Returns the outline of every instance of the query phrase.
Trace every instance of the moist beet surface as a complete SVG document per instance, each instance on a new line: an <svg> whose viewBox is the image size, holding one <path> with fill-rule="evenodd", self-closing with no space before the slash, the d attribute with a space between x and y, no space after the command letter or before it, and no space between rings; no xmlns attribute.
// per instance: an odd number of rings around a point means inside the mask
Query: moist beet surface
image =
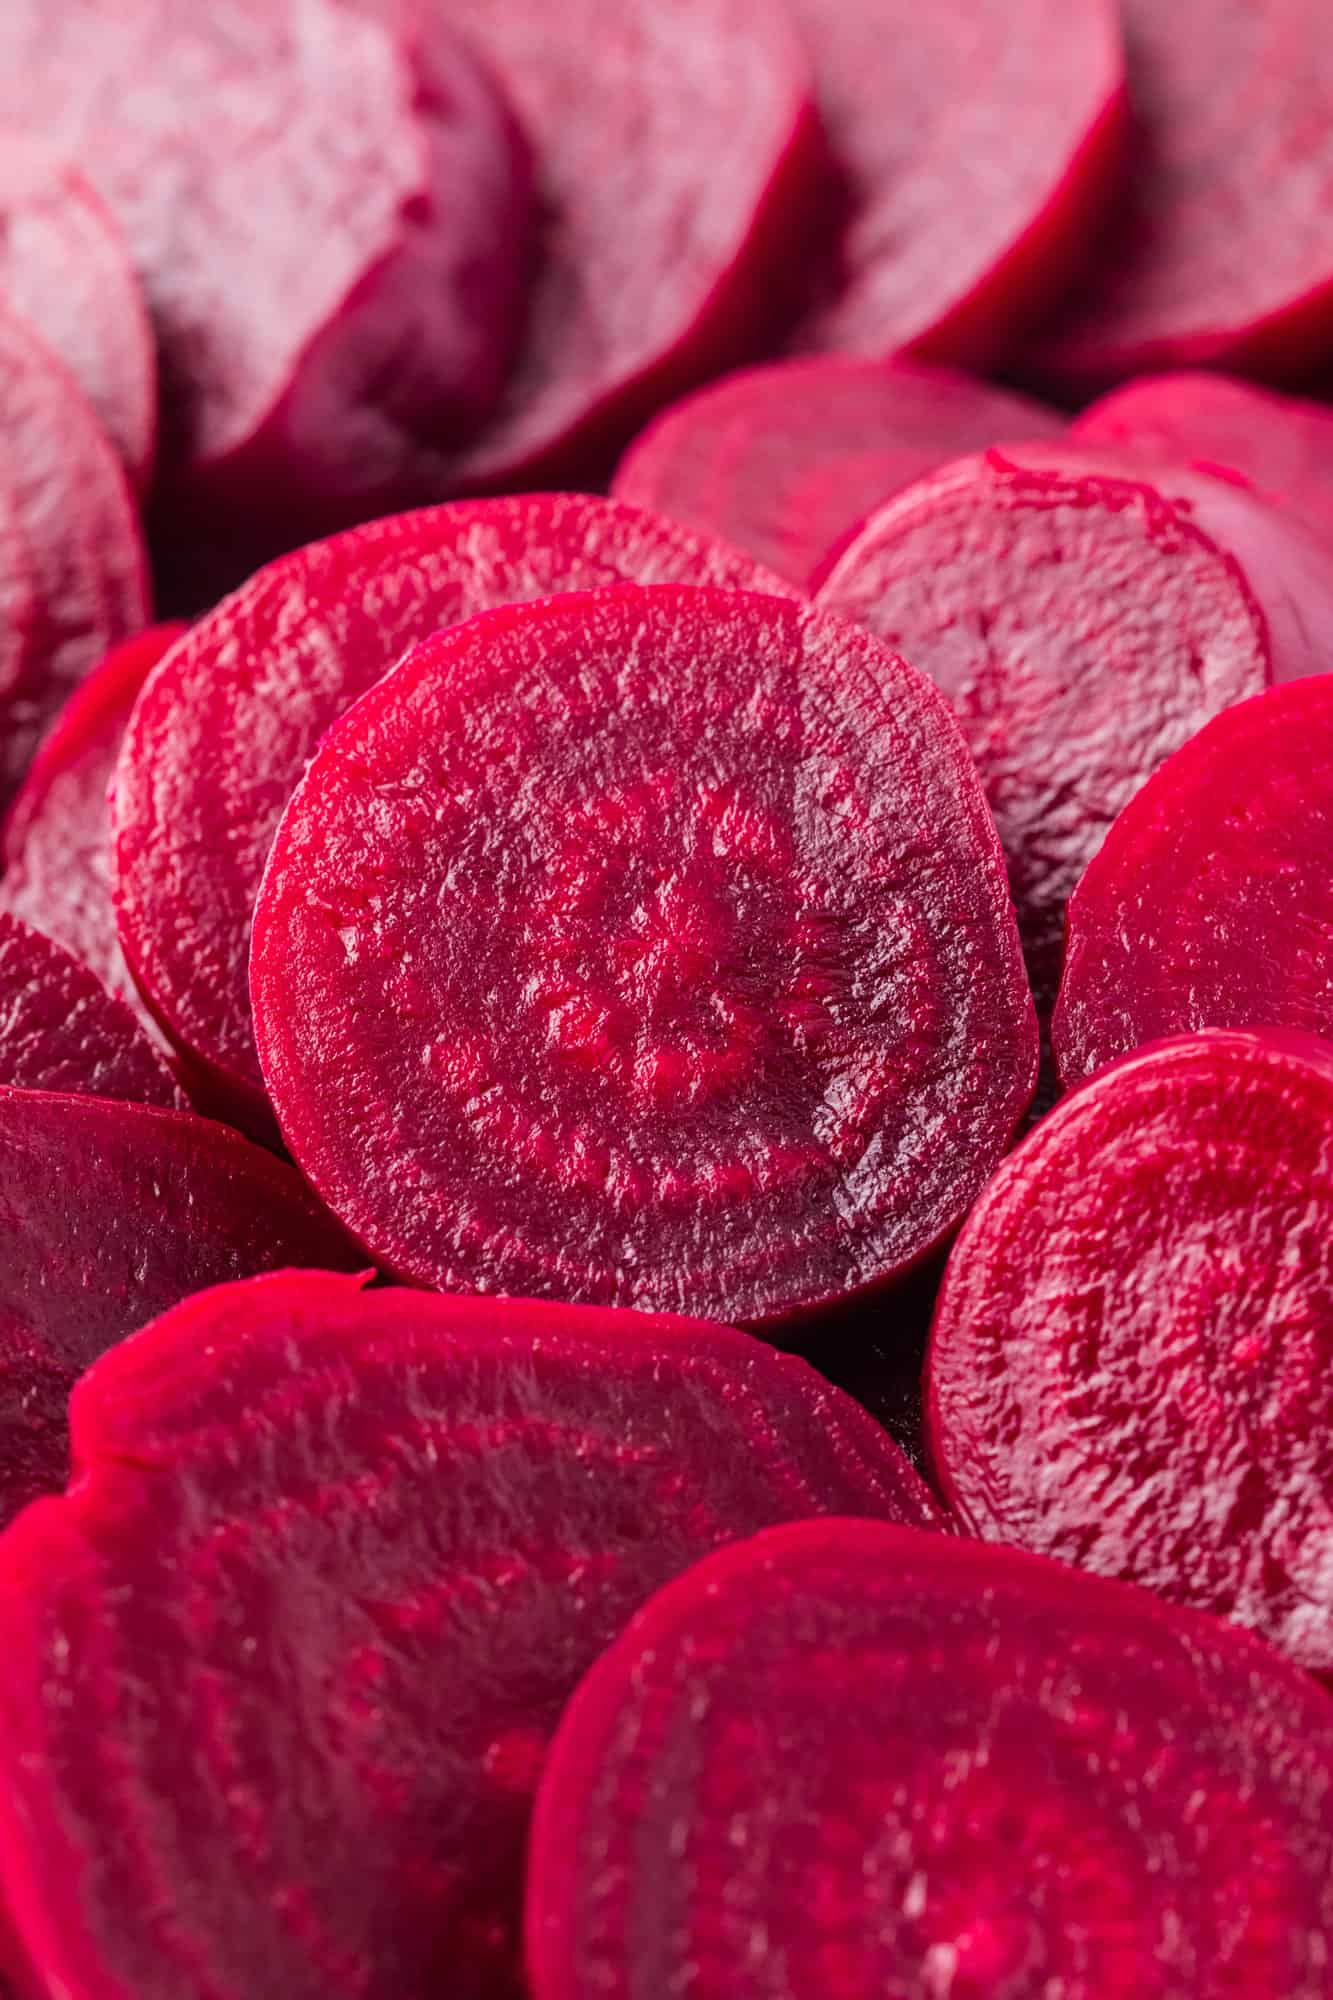
<svg viewBox="0 0 1333 2000"><path fill-rule="evenodd" d="M1029 399L950 371L905 362L869 363L827 355L743 371L698 391L663 413L632 446L617 471L614 490L623 498L724 538L802 586L828 551L879 504L948 460L1008 439L1056 435L1062 419Z"/></svg>
<svg viewBox="0 0 1333 2000"><path fill-rule="evenodd" d="M1062 1103L1002 1166L974 1209L951 1255L936 1312L927 1375L931 1454L948 1494L974 1532L1124 1579L1255 1628L1306 1668L1333 1675L1333 1252L1333 1046L1309 1036L1222 1031L1153 1045L1108 1068Z"/></svg>
<svg viewBox="0 0 1333 2000"><path fill-rule="evenodd" d="M0 910L0 1084L42 1091L82 1093L172 1108L185 1108L175 1076L125 1004L109 992L85 965L48 936Z"/></svg>
<svg viewBox="0 0 1333 2000"><path fill-rule="evenodd" d="M774 1329L902 1273L955 1225L1004 1149L1032 1093L1037 1035L994 828L957 728L933 688L864 635L788 600L727 591L627 587L490 612L422 645L330 731L282 819L255 913L251 986L263 1072L288 1145L324 1198L386 1268L439 1289L495 1291L694 1312Z"/></svg>
<svg viewBox="0 0 1333 2000"><path fill-rule="evenodd" d="M654 2000L677 1991L696 2000L892 1996L915 2000L1238 2000L1239 1995L1328 2000L1333 1929L1333 1841L1326 1804L1333 1775L1333 1704L1321 1689L1244 1632L1021 1553L857 1519L782 1526L710 1557L660 1592L584 1680L554 1741L534 1819L526 1924L533 2000Z"/></svg>
<svg viewBox="0 0 1333 2000"><path fill-rule="evenodd" d="M155 677L135 711L116 778L114 867L118 918L124 951L155 1011L190 1065L192 1085L256 1131L271 1123L253 1040L248 983L250 919L262 872L283 807L327 727L413 644L442 628L496 605L628 580L784 588L748 558L624 504L582 496L527 495L444 507L375 522L273 563L201 621Z"/></svg>
<svg viewBox="0 0 1333 2000"><path fill-rule="evenodd" d="M82 1999L227 2000L505 2000L519 1992L517 1939L527 1818L549 1738L575 1682L655 1588L719 1545L792 1518L843 1511L943 1526L937 1506L895 1446L861 1410L799 1362L731 1330L678 1319L360 1289L354 1280L294 1272L196 1297L95 1366L70 1405L77 1482L66 1497L32 1508L0 1553L0 1629L7 1665L0 1705L0 1763L13 1790L0 1807L0 1879L23 1953L43 1990L76 1990Z"/></svg>

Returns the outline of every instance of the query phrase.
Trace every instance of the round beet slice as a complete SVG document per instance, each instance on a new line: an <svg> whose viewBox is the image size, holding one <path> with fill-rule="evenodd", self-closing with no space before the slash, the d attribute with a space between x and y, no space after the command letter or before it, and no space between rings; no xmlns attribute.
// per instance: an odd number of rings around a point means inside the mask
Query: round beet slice
<svg viewBox="0 0 1333 2000"><path fill-rule="evenodd" d="M1098 1075L1056 1108L994 1176L954 1247L937 1307L927 1372L931 1453L951 1498L975 1532L1128 1580L1257 1629L1306 1668L1333 1675L1333 1193L1333 1047L1310 1036L1217 1031L1141 1049Z"/></svg>
<svg viewBox="0 0 1333 2000"><path fill-rule="evenodd" d="M781 1521L851 1510L891 1521L939 1525L939 1510L895 1446L861 1410L804 1366L734 1331L693 1321L534 1304L361 1291L354 1280L290 1272L194 1298L96 1365L70 1405L77 1481L66 1496L30 1510L0 1551L0 1640L7 1664L0 1704L0 1882L22 1954L45 1990L212 2000L506 2000L520 1993L517 1944L527 1823L548 1740L579 1677L657 1587L720 1545Z"/></svg>
<svg viewBox="0 0 1333 2000"><path fill-rule="evenodd" d="M1132 111L1129 194L1079 293L1037 350L1040 371L1077 392L1157 369L1217 365L1275 380L1295 379L1326 358L1333 335L1333 125L1327 113L1333 86L1333 54L1323 0L1201 0L1186 9L1163 6L1159 0L1121 0Z"/></svg>
<svg viewBox="0 0 1333 2000"><path fill-rule="evenodd" d="M0 910L0 1083L25 1089L82 1093L175 1108L184 1106L175 1077L125 1004L110 993L84 964L49 937Z"/></svg>
<svg viewBox="0 0 1333 2000"><path fill-rule="evenodd" d="M1333 1841L1326 1804L1333 1779L1333 1704L1322 1690L1245 1633L1030 1556L856 1519L782 1526L712 1556L660 1592L583 1682L557 1734L537 1806L526 1908L533 2000L767 1999L770 1995L979 2000L1236 2000L1242 1995L1325 2000L1333 1989Z"/></svg>
<svg viewBox="0 0 1333 2000"><path fill-rule="evenodd" d="M1333 675L1273 689L1215 720L1170 759L1121 814L1071 900L1066 963L1053 1023L1054 1052L1064 1081L1073 1083L1144 1042L1205 1027L1285 1027L1333 1038L1333 986L1327 941L1333 928Z"/></svg>
<svg viewBox="0 0 1333 2000"><path fill-rule="evenodd" d="M619 467L614 488L620 496L739 546L801 586L830 548L879 504L948 460L1005 440L1057 434L1063 420L1029 399L951 371L908 363L868 363L831 355L740 371L668 408L631 448Z"/></svg>
<svg viewBox="0 0 1333 2000"><path fill-rule="evenodd" d="M263 1072L288 1145L325 1199L386 1268L435 1288L543 1295L707 1314L770 1329L902 1273L955 1225L1006 1145L1033 1091L1037 1034L993 825L956 725L929 684L864 635L787 600L737 592L627 587L491 612L422 645L329 733L282 820L255 913L251 986Z"/></svg>
<svg viewBox="0 0 1333 2000"><path fill-rule="evenodd" d="M248 974L251 912L281 810L328 726L416 641L493 606L626 580L784 588L747 558L624 504L581 496L533 495L448 506L373 523L276 561L200 622L147 688L130 725L116 780L114 865L120 933L126 955L157 1017L183 1053L200 1093L259 1131L269 1118L251 1025Z"/></svg>
<svg viewBox="0 0 1333 2000"><path fill-rule="evenodd" d="M982 366L996 359L1059 292L1082 259L1088 233L1118 183L1123 123L1123 65L1115 8L1106 0L936 0L928 8L897 0L793 0L793 11L812 52L817 99L839 172L840 212L826 218L836 249L821 298L796 332L796 346L881 356L910 348L934 360Z"/></svg>

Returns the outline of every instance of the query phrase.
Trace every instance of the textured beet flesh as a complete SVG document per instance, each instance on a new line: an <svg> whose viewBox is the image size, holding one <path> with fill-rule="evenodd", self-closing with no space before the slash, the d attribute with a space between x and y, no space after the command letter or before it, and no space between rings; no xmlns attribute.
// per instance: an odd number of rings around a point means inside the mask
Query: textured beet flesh
<svg viewBox="0 0 1333 2000"><path fill-rule="evenodd" d="M1333 1047L1308 1036L1220 1031L1152 1045L1104 1071L1059 1106L999 1170L952 1250L934 1325L928 1372L929 1427L934 1460L957 1507L976 1532L1128 1580L1256 1628L1307 1668L1333 1674L1333 1148Z"/></svg>
<svg viewBox="0 0 1333 2000"><path fill-rule="evenodd" d="M1006 1144L1033 1091L1036 1032L994 828L957 728L934 689L863 634L787 600L746 593L628 586L489 613L422 645L329 733L283 818L255 913L251 987L263 1070L288 1146L332 1208L390 1270L440 1289L495 1291L677 1310L769 1327L899 1274L956 1223Z"/></svg>
<svg viewBox="0 0 1333 2000"><path fill-rule="evenodd" d="M86 966L47 936L6 912L0 912L0 1084L33 1090L83 1093L173 1108L182 1108L183 1100L174 1075L125 1004L106 990Z"/></svg>
<svg viewBox="0 0 1333 2000"><path fill-rule="evenodd" d="M797 346L882 356L910 348L935 360L982 365L995 359L1065 284L1116 181L1123 119L1122 59L1114 7L1105 0L1018 0L935 0L927 8L893 0L794 0L793 12L813 55L817 98L842 182L845 215L826 295L796 333Z"/></svg>
<svg viewBox="0 0 1333 2000"><path fill-rule="evenodd" d="M655 1588L719 1545L779 1522L844 1510L922 1525L941 1519L924 1486L876 1424L804 1365L735 1332L690 1321L529 1304L361 1292L354 1280L290 1272L195 1298L96 1365L70 1405L77 1485L25 1515L0 1554L0 1633L6 1660L0 1745L19 1782L0 1807L0 1880L19 1944L42 1990L209 2000L503 2000L518 1992L517 1939L527 1818L549 1738L575 1682Z"/></svg>
<svg viewBox="0 0 1333 2000"><path fill-rule="evenodd" d="M526 1911L533 2000L768 1999L768 1995L945 2000L1238 2000L1241 1995L1326 2000L1333 1929L1333 1841L1326 1804L1333 1777L1333 1701L1248 1634L1031 1556L867 1521L829 1520L778 1528L711 1557L661 1591L584 1681L557 1734L537 1805Z"/></svg>
<svg viewBox="0 0 1333 2000"><path fill-rule="evenodd" d="M208 1093L251 1125L268 1115L250 1018L248 975L251 912L281 810L327 727L413 644L438 630L496 605L629 580L783 588L748 559L626 505L580 496L532 495L445 507L373 523L275 562L198 624L147 689L131 723L116 779L114 860L120 933L126 955L154 1011Z"/></svg>
<svg viewBox="0 0 1333 2000"><path fill-rule="evenodd" d="M747 370L707 387L662 414L630 449L617 472L615 490L622 497L742 547L791 581L803 586L826 553L880 503L950 459L1008 440L1056 434L1062 420L1033 401L953 372L904 362L879 364L822 356Z"/></svg>
<svg viewBox="0 0 1333 2000"><path fill-rule="evenodd" d="M1070 903L1067 958L1053 1024L1054 1049L1063 1079L1070 1084L1147 1041L1206 1027L1285 1027L1333 1038L1333 1004L1326 949L1333 917L1333 677L1321 676L1272 690L1217 719L1170 759L1121 814Z"/></svg>

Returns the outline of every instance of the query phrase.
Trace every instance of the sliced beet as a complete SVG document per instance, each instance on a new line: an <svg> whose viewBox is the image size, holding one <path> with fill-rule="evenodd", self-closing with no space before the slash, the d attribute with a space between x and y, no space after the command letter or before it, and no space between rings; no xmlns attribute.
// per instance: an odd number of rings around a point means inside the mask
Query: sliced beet
<svg viewBox="0 0 1333 2000"><path fill-rule="evenodd" d="M932 1457L954 1503L975 1532L1153 1588L1164 1597L1230 1617L1261 1632L1306 1668L1333 1675L1333 1222L1333 1047L1312 1037L1221 1031L1154 1045L1107 1069L1058 1106L1001 1168L974 1209L950 1257L932 1335L927 1384Z"/></svg>
<svg viewBox="0 0 1333 2000"><path fill-rule="evenodd" d="M665 411L634 444L620 465L613 488L621 497L728 540L802 586L831 547L879 504L948 460L1005 440L1057 434L1063 421L1033 401L954 372L907 363L871 363L824 355L743 371L710 385Z"/></svg>
<svg viewBox="0 0 1333 2000"><path fill-rule="evenodd" d="M579 496L529 495L446 507L379 521L274 563L198 624L147 689L130 726L116 782L116 891L123 948L154 1010L190 1065L192 1082L222 1108L260 1130L268 1113L251 1026L248 976L250 924L255 895L281 811L327 727L413 644L440 629L496 605L628 580L784 588L747 558L620 503Z"/></svg>
<svg viewBox="0 0 1333 2000"><path fill-rule="evenodd" d="M6 912L0 911L0 1084L34 1090L82 1093L180 1109L184 1102L175 1077L124 1002L112 995L83 963L50 938Z"/></svg>
<svg viewBox="0 0 1333 2000"><path fill-rule="evenodd" d="M537 1805L526 1908L532 2000L768 1999L773 1995L940 2000L1328 2000L1333 1939L1333 1701L1248 1634L1033 1557L868 1521L834 1520L778 1528L712 1556L658 1594L581 1685L557 1734Z"/></svg>
<svg viewBox="0 0 1333 2000"><path fill-rule="evenodd" d="M868 637L787 600L736 592L627 587L488 613L421 646L327 735L280 825L255 913L251 985L262 1068L288 1145L325 1199L386 1268L439 1289L495 1291L694 1312L772 1328L900 1275L956 1224L1006 1145L1032 1093L1037 1036L994 829L960 735L935 691Z"/></svg>
<svg viewBox="0 0 1333 2000"><path fill-rule="evenodd" d="M844 1511L935 1525L939 1510L899 1452L865 1415L801 1364L731 1330L690 1321L531 1304L361 1291L353 1280L288 1272L193 1299L98 1364L78 1387L70 1408L77 1481L66 1496L30 1510L0 1551L0 1641L7 1666L0 1701L0 1880L21 1953L41 1990L179 2000L506 2000L519 1993L517 1938L527 1820L549 1737L578 1678L655 1588L719 1545L780 1521Z"/></svg>
<svg viewBox="0 0 1333 2000"><path fill-rule="evenodd" d="M839 213L825 218L837 247L821 298L797 332L796 346L880 356L911 349L934 360L980 366L995 360L1062 290L1118 181L1123 123L1123 63L1114 5L1105 0L935 0L925 8L906 0L792 0L813 59L817 99L840 174Z"/></svg>
<svg viewBox="0 0 1333 2000"><path fill-rule="evenodd" d="M1333 970L1328 941L1333 934L1333 675L1271 690L1218 718L1170 759L1121 814L1070 903L1067 960L1053 1023L1054 1052L1064 1081L1073 1083L1144 1042L1205 1027L1284 1027L1333 1038Z"/></svg>

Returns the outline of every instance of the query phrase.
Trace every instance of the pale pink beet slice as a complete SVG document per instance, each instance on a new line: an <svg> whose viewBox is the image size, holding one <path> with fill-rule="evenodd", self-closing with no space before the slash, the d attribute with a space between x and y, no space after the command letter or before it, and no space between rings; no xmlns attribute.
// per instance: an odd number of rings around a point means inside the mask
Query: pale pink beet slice
<svg viewBox="0 0 1333 2000"><path fill-rule="evenodd" d="M1202 0L1180 9L1152 0L1121 0L1133 125L1127 152L1132 184L1080 292L1037 349L1035 360L1042 373L1082 392L1159 369L1220 366L1272 380L1295 379L1327 357L1333 337L1333 128L1327 112L1333 87L1333 52L1323 0Z"/></svg>
<svg viewBox="0 0 1333 2000"><path fill-rule="evenodd" d="M561 1722L534 1817L526 1928L533 2000L769 1999L771 1995L867 2000L1239 2000L1239 1995L1328 2000L1333 1929L1333 1840L1326 1803L1333 1778L1333 1701L1249 1634L1022 1553L846 1518L779 1527L711 1556L661 1591L586 1678Z"/></svg>
<svg viewBox="0 0 1333 2000"><path fill-rule="evenodd" d="M185 1108L176 1078L124 1002L112 995L83 963L50 938L7 912L0 911L0 1084L36 1090L83 1093L173 1108Z"/></svg>
<svg viewBox="0 0 1333 2000"><path fill-rule="evenodd" d="M590 483L643 422L666 401L762 348L806 254L805 218L823 171L806 58L786 9L756 0L568 0L557 10L533 0L451 0L449 18L474 39L505 84L534 146L543 219L542 254L519 361L498 416L454 470L457 491Z"/></svg>
<svg viewBox="0 0 1333 2000"><path fill-rule="evenodd" d="M157 1018L188 1060L193 1083L224 1110L261 1130L268 1115L251 1025L248 980L250 919L263 868L282 809L327 727L414 643L487 607L628 580L784 588L749 559L624 504L582 496L531 495L443 507L370 524L275 562L198 624L147 688L131 723L116 779L114 864L121 942Z"/></svg>
<svg viewBox="0 0 1333 2000"><path fill-rule="evenodd" d="M935 360L980 367L998 358L1055 298L1084 259L1088 237L1118 185L1124 121L1123 64L1115 6L1105 0L937 0L924 8L906 0L794 0L793 11L812 53L818 102L839 173L840 201L824 220L835 248L822 295L796 332L796 347L882 356L909 349Z"/></svg>
<svg viewBox="0 0 1333 2000"><path fill-rule="evenodd" d="M23 1963L39 1991L76 1990L83 2000L343 2000L507 2000L519 1994L518 1939L528 1814L550 1736L579 1677L656 1588L716 1547L782 1521L854 1510L883 1520L942 1525L938 1508L896 1448L857 1407L800 1363L729 1329L668 1317L360 1290L354 1280L290 1272L192 1299L94 1366L70 1406L76 1481L67 1495L32 1508L0 1546L0 1643L7 1663L0 1703L0 1881Z"/></svg>
<svg viewBox="0 0 1333 2000"><path fill-rule="evenodd" d="M928 1367L929 1429L934 1463L954 1503L975 1532L1133 1582L1255 1628L1306 1668L1333 1675L1333 1565L1333 1045L1300 1035L1217 1031L1149 1046L1107 1069L1059 1105L994 1176L954 1246L937 1308Z"/></svg>
<svg viewBox="0 0 1333 2000"><path fill-rule="evenodd" d="M531 1294L699 1313L773 1330L896 1277L954 1227L1008 1142L1033 1090L1037 1033L994 828L959 732L934 689L863 634L788 600L738 592L626 587L487 613L421 646L330 731L282 819L255 912L251 987L262 1068L287 1144L323 1197L385 1268L434 1288Z"/></svg>
<svg viewBox="0 0 1333 2000"><path fill-rule="evenodd" d="M1059 433L1064 420L1034 401L957 373L908 362L871 363L835 356L819 356L742 371L708 386L667 409L633 444L619 466L613 489L619 496L740 546L798 585L804 585L828 550L878 505L945 462L996 443Z"/></svg>
<svg viewBox="0 0 1333 2000"><path fill-rule="evenodd" d="M1333 867L1333 677L1323 676L1271 690L1218 718L1172 757L1124 810L1070 901L1067 959L1053 1022L1053 1043L1062 1078L1072 1084L1144 1042L1205 1027L1283 1027L1333 1038Z"/></svg>

